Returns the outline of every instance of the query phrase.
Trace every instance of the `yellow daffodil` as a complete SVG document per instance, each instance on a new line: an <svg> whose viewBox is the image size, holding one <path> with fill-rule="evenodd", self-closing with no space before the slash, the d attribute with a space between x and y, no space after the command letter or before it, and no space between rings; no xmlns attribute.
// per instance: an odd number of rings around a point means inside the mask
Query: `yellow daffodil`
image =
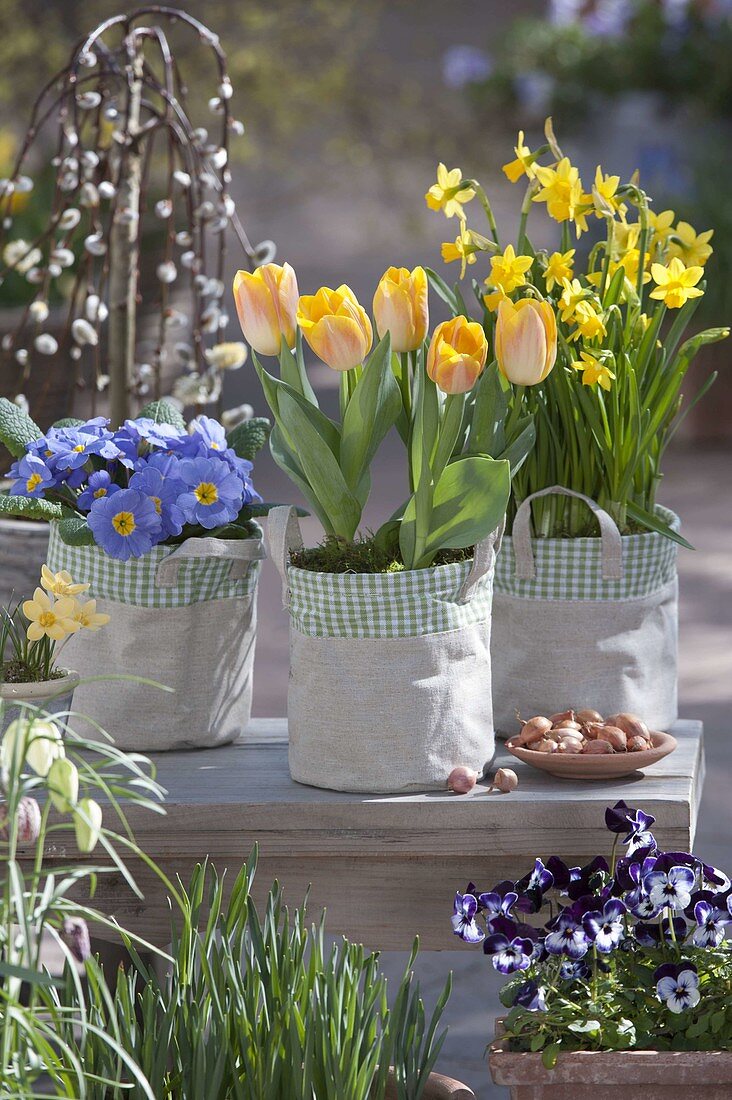
<svg viewBox="0 0 732 1100"><path fill-rule="evenodd" d="M592 291L589 288L583 287L578 279L565 279L562 284L563 288L558 305L560 312L561 320L566 323L571 321L578 306L581 302L592 295Z"/></svg>
<svg viewBox="0 0 732 1100"><path fill-rule="evenodd" d="M420 347L425 339L429 323L428 296L428 284L425 269L416 266L411 272L405 268L389 267L381 278L373 299L373 312L379 334L382 338L388 330L391 335L392 350L399 353L415 350Z"/></svg>
<svg viewBox="0 0 732 1100"><path fill-rule="evenodd" d="M462 171L458 168L448 170L444 164L440 163L437 168L437 182L431 186L424 198L429 208L437 211L442 210L447 218L455 216L464 220L463 205L471 200L476 193L473 188L462 185Z"/></svg>
<svg viewBox="0 0 732 1100"><path fill-rule="evenodd" d="M325 287L320 288L316 294L301 296L297 308L297 321L307 342L315 354L332 369L339 371L347 371L362 363L371 348L373 336L370 320L351 289L344 284L335 290Z"/></svg>
<svg viewBox="0 0 732 1100"><path fill-rule="evenodd" d="M505 300L510 300L502 286L498 286L491 291L491 290L483 296L483 301L490 312L495 312L499 307L501 302Z"/></svg>
<svg viewBox="0 0 732 1100"><path fill-rule="evenodd" d="M533 202L545 202L549 216L559 222L574 221L578 235L587 229L586 212L591 206L591 200L583 192L578 169L570 163L568 158L564 157L554 167L534 166L535 177L540 185L540 190L533 197Z"/></svg>
<svg viewBox="0 0 732 1100"><path fill-rule="evenodd" d="M571 280L573 273L573 260L576 249L571 249L565 253L553 252L548 258L545 272L546 292L550 292L558 285L562 286L565 280Z"/></svg>
<svg viewBox="0 0 732 1100"><path fill-rule="evenodd" d="M71 617L81 628L95 631L109 623L110 619L109 614L96 611L96 600L92 599L82 603L79 601L75 601L75 607Z"/></svg>
<svg viewBox="0 0 732 1100"><path fill-rule="evenodd" d="M616 223L613 232L613 247L612 258L616 259L638 245L641 228L640 223L628 223L624 220Z"/></svg>
<svg viewBox="0 0 732 1100"><path fill-rule="evenodd" d="M268 263L259 267L253 272L240 270L236 273L233 284L233 292L239 321L245 338L257 354L272 356L279 353L283 336L289 348L294 347L296 336L296 312L298 300L298 285L294 269L287 263L281 266L274 263Z"/></svg>
<svg viewBox="0 0 732 1100"><path fill-rule="evenodd" d="M713 229L698 234L689 223L681 221L676 226L669 244L669 258L679 258L689 268L696 266L703 267L713 251L712 247L709 242L713 235Z"/></svg>
<svg viewBox="0 0 732 1100"><path fill-rule="evenodd" d="M499 370L513 384L531 386L543 381L553 369L557 352L557 330L555 313L548 301L539 301L533 298L526 298L514 303L508 298L499 305L495 337L495 352Z"/></svg>
<svg viewBox="0 0 732 1100"><path fill-rule="evenodd" d="M526 255L516 255L513 246L509 244L502 255L496 255L491 258L491 273L486 282L494 286L501 286L507 294L521 286L525 285L526 281L525 274L532 267L533 257Z"/></svg>
<svg viewBox="0 0 732 1100"><path fill-rule="evenodd" d="M516 159L502 166L502 170L511 183L515 183L525 174L530 180L534 175L534 162L536 157L524 143L524 131L519 131L517 143L514 149Z"/></svg>
<svg viewBox="0 0 732 1100"><path fill-rule="evenodd" d="M658 213L648 210L648 223L652 233L651 241L652 247L664 247L673 229L673 223L675 219L675 215L674 211L669 209Z"/></svg>
<svg viewBox="0 0 732 1100"><path fill-rule="evenodd" d="M22 606L23 615L29 620L27 635L29 640L35 642L45 636L55 641L62 641L67 635L78 632L80 624L73 619L76 603L72 597L63 597L55 601L39 587L35 589L33 599L25 601Z"/></svg>
<svg viewBox="0 0 732 1100"><path fill-rule="evenodd" d="M75 596L87 591L90 587L89 583L75 583L70 573L64 570L54 574L45 563L41 569L41 585L48 593L56 597Z"/></svg>
<svg viewBox="0 0 732 1100"><path fill-rule="evenodd" d="M620 177L616 175L604 175L601 166L597 165L591 199L594 205L596 216L600 218L606 216L608 207L614 214L624 215L627 208L617 196L616 192L620 182Z"/></svg>
<svg viewBox="0 0 732 1100"><path fill-rule="evenodd" d="M678 257L673 257L667 266L655 262L651 268L652 277L657 286L649 295L653 299L663 301L668 308L673 309L682 307L688 299L702 296L703 291L696 286L703 275L703 266L693 266L686 268Z"/></svg>
<svg viewBox="0 0 732 1100"><path fill-rule="evenodd" d="M487 357L488 343L482 327L478 322L470 322L463 315L459 315L438 325L433 334L428 353L426 367L429 378L446 394L468 393L484 370Z"/></svg>
<svg viewBox="0 0 732 1100"><path fill-rule="evenodd" d="M582 338L589 341L606 335L606 329L602 314L591 301L582 301L577 304L573 317L577 327L570 338L572 341Z"/></svg>
<svg viewBox="0 0 732 1100"><path fill-rule="evenodd" d="M481 250L474 242L472 233L463 221L461 225L460 232L454 243L448 242L442 243L441 254L444 262L449 263L457 261L461 261L461 277L464 276L466 265L476 263L476 253Z"/></svg>
<svg viewBox="0 0 732 1100"><path fill-rule="evenodd" d="M611 388L611 383L617 377L605 363L599 360L589 352L580 351L580 360L576 360L571 363L572 368L578 371L582 371L582 384L588 386L598 384L608 392Z"/></svg>

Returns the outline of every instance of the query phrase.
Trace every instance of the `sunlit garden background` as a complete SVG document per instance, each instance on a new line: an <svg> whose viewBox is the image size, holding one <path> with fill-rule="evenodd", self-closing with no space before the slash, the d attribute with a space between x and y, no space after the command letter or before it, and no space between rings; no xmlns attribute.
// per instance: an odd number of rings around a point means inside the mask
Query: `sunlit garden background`
<svg viewBox="0 0 732 1100"><path fill-rule="evenodd" d="M453 239L453 227L427 209L424 199L439 160L490 187L498 220L509 227L518 219L522 190L510 185L500 167L512 158L518 130L524 130L530 147L540 143L544 118L550 114L564 149L588 179L598 164L626 180L636 168L657 212L670 209L689 226L690 242L714 247L707 264L710 287L698 314L698 328L732 321L732 4L727 0L475 0L457 5L419 0L209 0L186 5L220 35L228 53L234 96L231 107L246 129L232 147L233 196L251 242L275 241L278 261L294 265L303 294L347 281L366 304L386 266L428 263L450 281L458 272L441 261L441 243ZM724 342L704 349L693 369L695 384L718 370L715 388L688 416L676 440L661 500L685 517L696 551L682 551L681 715L706 721L709 771L696 851L724 866L732 830L729 716L732 675L732 537L729 524L732 476L732 349ZM114 0L0 0L0 175L5 175L14 160L33 99L85 31L121 6ZM488 1036L486 1008L497 1008L495 977L479 956L449 950L420 960L427 985L440 986L448 969L456 970L455 991L447 1013L451 1029L440 1067L469 1083L480 1097L499 1096L480 1060ZM279 716L286 709L287 625L274 569L261 577L254 714ZM90 392L74 387L72 371L58 358L37 367L22 387L9 366L2 366L0 394L12 398L23 392L39 424L90 406ZM223 406L251 404L259 415L267 414L253 368L248 364L225 375ZM391 476L388 446L373 471L372 509L384 514L399 503L404 488ZM266 500L293 500L293 488L264 451L256 465L257 486ZM0 289L0 330L6 331L23 307L27 288L16 275ZM43 180L31 196L17 196L18 231L31 240L39 228ZM337 403L337 376L321 365L312 380L325 405ZM242 262L230 243L227 280ZM240 339L232 303L228 338ZM207 122L207 94L200 93L201 126ZM698 237L714 225L712 241Z"/></svg>

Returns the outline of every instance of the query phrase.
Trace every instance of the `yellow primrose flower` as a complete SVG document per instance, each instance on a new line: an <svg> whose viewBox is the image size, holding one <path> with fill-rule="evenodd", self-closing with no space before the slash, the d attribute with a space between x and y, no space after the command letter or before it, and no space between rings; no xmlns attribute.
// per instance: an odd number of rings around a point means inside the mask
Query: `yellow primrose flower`
<svg viewBox="0 0 732 1100"><path fill-rule="evenodd" d="M75 607L71 617L82 628L95 631L108 624L110 620L110 615L106 613L96 612L96 599L91 599L82 603L79 601L75 601Z"/></svg>
<svg viewBox="0 0 732 1100"><path fill-rule="evenodd" d="M578 279L566 279L562 281L563 290L558 305L560 312L561 320L566 323L571 321L579 304L587 298L593 293L589 288L583 287Z"/></svg>
<svg viewBox="0 0 732 1100"><path fill-rule="evenodd" d="M583 192L578 169L571 164L568 158L564 157L554 167L534 166L535 177L541 186L532 201L546 203L548 213L555 221L562 222L570 220L575 222L578 237L587 228L586 213L588 198ZM591 209L591 196L589 202Z"/></svg>
<svg viewBox="0 0 732 1100"><path fill-rule="evenodd" d="M41 570L41 585L48 593L57 597L74 596L87 591L90 587L90 583L75 583L70 573L64 570L54 574L45 563Z"/></svg>
<svg viewBox="0 0 732 1100"><path fill-rule="evenodd" d="M534 175L534 166L535 154L532 154L528 146L524 145L524 131L519 131L517 143L514 149L516 155L516 159L502 166L502 170L511 183L515 183L525 174L530 180Z"/></svg>
<svg viewBox="0 0 732 1100"><path fill-rule="evenodd" d="M606 336L606 329L602 315L591 301L582 301L577 304L573 319L577 326L570 339L573 341L583 337L586 341Z"/></svg>
<svg viewBox="0 0 732 1100"><path fill-rule="evenodd" d="M37 641L45 636L55 641L63 640L67 635L78 632L80 624L73 619L76 602L72 597L63 597L55 601L39 587L35 589L33 599L25 601L22 606L23 615L29 620L27 636L30 641Z"/></svg>
<svg viewBox="0 0 732 1100"><path fill-rule="evenodd" d="M669 246L669 258L678 257L689 269L693 266L704 266L713 251L712 247L709 243L713 234L713 229L698 234L689 223L680 221L673 231L673 237L680 238L678 242L672 239Z"/></svg>
<svg viewBox="0 0 732 1100"><path fill-rule="evenodd" d="M675 218L675 214L673 210L668 210L657 213L650 210L648 212L648 221L649 227L652 231L652 242L653 246L661 246L665 245L672 230Z"/></svg>
<svg viewBox="0 0 732 1100"><path fill-rule="evenodd" d="M547 292L551 292L556 285L563 285L564 281L572 279L573 271L573 260L576 249L571 249L564 253L553 252L548 258L545 274Z"/></svg>
<svg viewBox="0 0 732 1100"><path fill-rule="evenodd" d="M604 175L601 166L597 165L591 200L594 204L596 216L600 218L604 216L603 203L610 207L613 211L623 217L628 207L618 199L616 193L621 178L617 175Z"/></svg>
<svg viewBox="0 0 732 1100"><path fill-rule="evenodd" d="M464 219L463 204L471 200L475 194L474 188L462 186L462 171L458 168L448 170L444 164L440 163L437 168L437 182L431 186L424 198L429 208L437 211L442 210L447 218L455 216Z"/></svg>
<svg viewBox="0 0 732 1100"><path fill-rule="evenodd" d="M658 263L652 264L651 271L656 287L650 294L651 299L663 301L668 308L673 309L682 307L688 299L702 296L703 292L696 285L703 275L703 268L699 266L693 266L686 268L678 257L673 257L667 267Z"/></svg>
<svg viewBox="0 0 732 1100"><path fill-rule="evenodd" d="M582 377L582 383L587 386L598 384L608 392L611 388L611 382L617 377L607 365L588 352L580 351L580 360L573 361L571 365L573 369L583 372Z"/></svg>

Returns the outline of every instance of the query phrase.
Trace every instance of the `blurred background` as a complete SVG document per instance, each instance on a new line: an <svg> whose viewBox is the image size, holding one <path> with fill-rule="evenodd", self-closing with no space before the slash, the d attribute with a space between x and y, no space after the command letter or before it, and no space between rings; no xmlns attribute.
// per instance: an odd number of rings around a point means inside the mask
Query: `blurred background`
<svg viewBox="0 0 732 1100"><path fill-rule="evenodd" d="M275 241L278 261L294 265L302 293L347 282L367 306L386 266L422 263L453 279L440 258L440 244L453 238L458 227L426 209L424 198L439 160L483 181L507 240L514 236L521 194L500 173L522 128L531 147L539 143L545 116L551 114L560 143L587 178L598 164L626 180L636 168L658 211L671 208L699 232L714 228L706 294L697 316L699 328L732 322L732 0L465 0L459 5L427 0L193 0L180 6L217 32L228 55L233 91L231 107L246 129L231 147L232 195L251 241ZM724 865L730 857L732 756L728 716L731 675L732 541L729 522L732 475L732 349L724 342L704 349L694 370L697 380L719 370L714 389L688 419L667 465L661 501L679 511L695 553L682 551L682 714L706 720L710 768L698 845L699 853ZM0 0L0 177L10 171L34 100L44 82L65 64L75 43L98 22L125 8L118 0ZM458 972L444 1068L472 1084L480 1098L504 1095L489 1085L482 1057L496 1007L496 984L482 956L467 949L423 959L423 978L436 986L449 965ZM287 626L273 569L267 569L262 588L254 712L270 716L286 712ZM7 356L0 367L0 395L25 398L38 421L49 420L89 403L64 353L36 364L22 379ZM37 182L31 196L16 195L16 234L32 241L52 193L51 134L40 138L28 166ZM205 127L216 74L194 40L171 33L171 46L187 75L191 111ZM382 518L401 500L397 444L386 447L375 467L369 517ZM252 369L249 364L225 376L222 407L250 404L259 416L267 413ZM265 500L294 501L297 495L265 452L256 467L256 483ZM9 331L29 296L25 280L14 274L0 288L0 332ZM232 240L227 259L225 302L232 317L224 338L240 338L228 286L245 259ZM316 365L312 380L326 405L337 398L335 374ZM153 230L141 265L158 263ZM553 244L548 225L546 240L535 230L535 245Z"/></svg>

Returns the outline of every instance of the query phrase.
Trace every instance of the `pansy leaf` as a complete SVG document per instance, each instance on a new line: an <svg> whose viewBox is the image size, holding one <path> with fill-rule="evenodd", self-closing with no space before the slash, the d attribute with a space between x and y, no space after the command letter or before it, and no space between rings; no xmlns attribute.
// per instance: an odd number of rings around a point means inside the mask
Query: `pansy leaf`
<svg viewBox="0 0 732 1100"><path fill-rule="evenodd" d="M26 445L40 438L43 434L41 430L30 417L14 403L5 398L0 398L0 441L14 457L18 458L25 454Z"/></svg>
<svg viewBox="0 0 732 1100"><path fill-rule="evenodd" d="M557 1063L561 1047L559 1043L555 1042L548 1045L542 1052L542 1064L547 1070L551 1070L555 1068Z"/></svg>
<svg viewBox="0 0 732 1100"><path fill-rule="evenodd" d="M157 400L149 403L142 408L138 414L139 418L148 418L159 424L166 424L172 427L179 432L184 432L186 428L185 420L180 411L172 404L163 400Z"/></svg>

